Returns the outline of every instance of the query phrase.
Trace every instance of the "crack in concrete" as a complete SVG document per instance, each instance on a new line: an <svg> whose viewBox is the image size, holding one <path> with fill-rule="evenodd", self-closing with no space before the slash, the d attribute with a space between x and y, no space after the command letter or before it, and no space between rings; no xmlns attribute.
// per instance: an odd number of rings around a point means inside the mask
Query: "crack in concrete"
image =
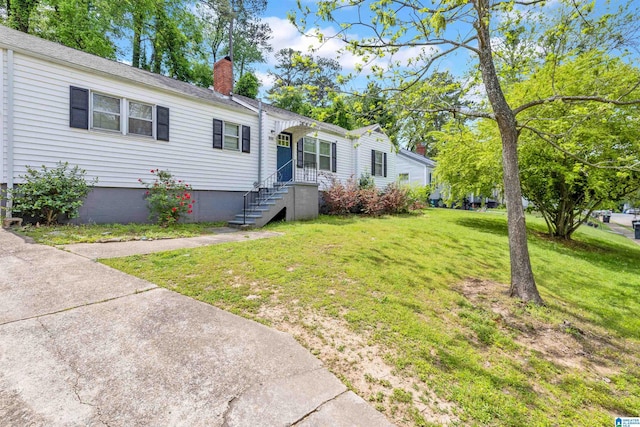
<svg viewBox="0 0 640 427"><path fill-rule="evenodd" d="M222 427L230 427L227 418L229 414L232 410L236 401L243 396L246 391L256 386L262 386L265 382L281 380L285 380L291 378L301 375L314 372L321 370L326 369L323 365L314 369L304 371L285 376L278 376L273 378L265 379L259 382L254 382L248 385L230 399L227 404L227 408L222 415L223 421ZM321 406L343 394L344 392L324 402L319 406ZM309 413L310 414L319 408L319 407ZM304 418L308 415L306 415L302 418Z"/></svg>
<svg viewBox="0 0 640 427"><path fill-rule="evenodd" d="M152 287L136 290L134 292L110 298L102 299L104 300L90 302L70 307L47 313L35 315L23 318L0 323L0 326L8 325L14 323L34 319L38 319L49 316L80 308L103 303L112 301L155 290L160 289L164 289L155 285Z"/></svg>
<svg viewBox="0 0 640 427"><path fill-rule="evenodd" d="M313 414L318 412L324 405L337 399L341 396L349 392L351 390L347 389L335 396L323 402L314 409L303 416L291 424L292 427L297 425L302 422Z"/></svg>
<svg viewBox="0 0 640 427"><path fill-rule="evenodd" d="M227 407L222 416L223 420L223 422L222 427L229 427L229 422L227 418L229 414L233 408L234 404L245 392L247 390L254 386L256 384L252 384L242 389L238 394L233 396L227 403Z"/></svg>
<svg viewBox="0 0 640 427"><path fill-rule="evenodd" d="M80 389L79 382L82 375L76 365L71 360L67 361L53 334L46 326L40 317L37 317L38 322L49 338L53 345L56 354L60 360L68 362L67 364L75 374L75 379L72 388L73 393L80 404L94 408L98 416L98 421L104 425L110 427L108 422L103 420L103 415L100 406L83 400L80 394Z"/></svg>

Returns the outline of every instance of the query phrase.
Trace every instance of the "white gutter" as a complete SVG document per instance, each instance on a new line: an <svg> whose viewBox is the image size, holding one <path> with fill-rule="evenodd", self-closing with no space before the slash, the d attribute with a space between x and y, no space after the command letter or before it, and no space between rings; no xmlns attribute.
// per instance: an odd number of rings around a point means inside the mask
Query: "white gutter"
<svg viewBox="0 0 640 427"><path fill-rule="evenodd" d="M259 109L258 113L259 125L259 135L258 158L258 182L261 183L262 181L262 165L263 157L262 153L263 149L263 115L262 102L260 99L258 103Z"/></svg>
<svg viewBox="0 0 640 427"><path fill-rule="evenodd" d="M13 189L14 183L14 83L13 50L7 50L7 126L7 168L6 172L7 176L7 189ZM6 203L6 217L12 217L12 198L8 196Z"/></svg>

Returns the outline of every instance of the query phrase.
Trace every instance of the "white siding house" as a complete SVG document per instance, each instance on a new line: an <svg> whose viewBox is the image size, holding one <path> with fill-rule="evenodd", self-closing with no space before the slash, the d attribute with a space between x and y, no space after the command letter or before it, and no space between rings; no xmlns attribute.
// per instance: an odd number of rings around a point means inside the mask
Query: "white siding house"
<svg viewBox="0 0 640 427"><path fill-rule="evenodd" d="M318 175L334 176L342 180L372 170L372 152L384 153L385 161L377 166L376 185L383 186L395 177L395 160L388 137L373 127L353 132L270 106L259 101L234 95L225 90L198 87L69 48L0 26L0 183L4 188L20 184L27 167L54 166L60 161L87 170L87 179L98 178L98 182L80 212L79 222L142 222L147 220L144 190L137 179L151 180L150 169L164 169L193 186L196 201L192 221L230 220L243 208L243 195L249 190L260 187L265 179L276 176L278 181L316 183ZM232 67L222 59L220 69Z"/></svg>
<svg viewBox="0 0 640 427"><path fill-rule="evenodd" d="M400 183L404 183L415 186L432 186L433 171L436 165L434 161L424 156L405 149L401 149L398 153L396 161L397 173L397 178ZM429 196L430 200L436 201L441 198L440 189L435 187Z"/></svg>
<svg viewBox="0 0 640 427"><path fill-rule="evenodd" d="M379 125L372 125L349 132L354 141L355 154L354 173L355 177L358 178L367 174L371 175L377 187L382 188L396 181L396 150L386 134L384 133Z"/></svg>

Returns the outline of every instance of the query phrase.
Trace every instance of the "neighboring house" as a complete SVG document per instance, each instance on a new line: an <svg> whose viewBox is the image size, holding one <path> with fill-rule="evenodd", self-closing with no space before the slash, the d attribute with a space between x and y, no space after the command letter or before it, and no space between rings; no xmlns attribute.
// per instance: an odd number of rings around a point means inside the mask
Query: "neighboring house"
<svg viewBox="0 0 640 427"><path fill-rule="evenodd" d="M421 154L404 149L399 150L396 161L397 175L398 182L414 186L431 186L433 182L433 172L436 165L435 161L428 158ZM441 192L439 187L436 187L431 193L429 197L433 204L437 202L441 199Z"/></svg>
<svg viewBox="0 0 640 427"><path fill-rule="evenodd" d="M276 209L256 205L255 224L260 225L278 213L287 219L312 218L318 213L318 175L332 175L342 180L373 170L377 185L383 186L395 176L395 157L388 137L374 128L350 132L340 127L320 122L244 97L232 95L232 65L227 57L214 65L214 89L202 88L79 51L0 26L0 184L5 188L18 184L27 167L54 166L60 161L79 166L87 171L87 179L98 177L98 182L80 211L79 222L145 222L148 214L139 178L150 181L150 169L164 169L193 186L195 200L193 221L229 220L244 209L246 193L254 188L261 193L249 201L256 203L272 190L278 190Z"/></svg>

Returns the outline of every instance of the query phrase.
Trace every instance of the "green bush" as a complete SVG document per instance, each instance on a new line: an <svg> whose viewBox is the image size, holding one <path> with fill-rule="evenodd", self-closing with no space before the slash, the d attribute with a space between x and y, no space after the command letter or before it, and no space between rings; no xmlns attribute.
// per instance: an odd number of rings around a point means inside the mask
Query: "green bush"
<svg viewBox="0 0 640 427"><path fill-rule="evenodd" d="M431 186L416 186L414 185L407 187L408 195L407 195L410 204L409 208L412 210L416 210L423 209L429 204L429 197L431 193Z"/></svg>
<svg viewBox="0 0 640 427"><path fill-rule="evenodd" d="M68 218L77 218L79 209L93 186L97 181L96 177L90 184L85 181L86 171L76 166L69 170L68 162L59 162L56 167L50 169L43 165L39 170L26 166L27 174L19 177L25 181L15 189L7 191L12 200L12 211L30 217L39 222L43 222L47 225L57 223L60 216L64 215Z"/></svg>

